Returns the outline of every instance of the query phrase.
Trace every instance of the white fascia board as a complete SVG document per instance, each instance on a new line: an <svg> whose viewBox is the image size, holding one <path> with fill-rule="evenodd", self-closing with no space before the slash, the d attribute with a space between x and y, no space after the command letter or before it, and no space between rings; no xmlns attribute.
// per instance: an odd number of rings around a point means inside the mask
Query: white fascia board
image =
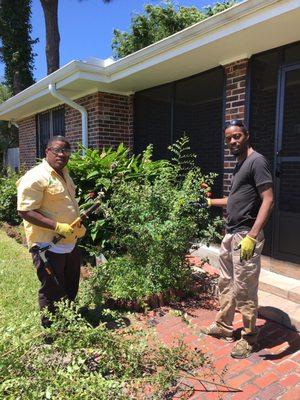
<svg viewBox="0 0 300 400"><path fill-rule="evenodd" d="M120 60L115 63L108 68L109 75L115 80L124 78L129 75L188 52L260 23L300 7L300 0L268 0L264 1L258 0L249 0L223 12L198 23L165 39ZM248 7L246 11L241 6L245 6L251 4L252 8ZM248 58L252 55L248 53Z"/></svg>
<svg viewBox="0 0 300 400"><path fill-rule="evenodd" d="M7 113L10 112L17 108L21 107L21 106L46 95L49 93L48 87L50 83L56 83L57 88L63 88L67 84L80 78L80 70L87 71L94 74L101 82L107 82L108 80L104 72L106 67L99 68L99 66L92 64L88 64L84 62L73 60L58 70L47 76L18 94L10 98L0 105L0 117L3 112Z"/></svg>
<svg viewBox="0 0 300 400"><path fill-rule="evenodd" d="M299 0L293 0L289 1L281 0L248 0L237 4L231 8L223 11L219 13L182 30L149 46L118 60L107 68L110 75L113 74L132 66L143 62L158 55L158 56L167 52L172 57L174 53L170 51L174 48L180 47L181 51L177 53L175 49L175 55L186 51L190 50L190 47L186 48L185 44L203 36L208 38L202 43L205 44L215 39L211 32L219 29L231 23L235 24L238 19L243 18L258 11L276 3L295 3L293 8L299 7ZM199 43L197 40L194 47L199 47ZM284 10L288 9L285 4Z"/></svg>

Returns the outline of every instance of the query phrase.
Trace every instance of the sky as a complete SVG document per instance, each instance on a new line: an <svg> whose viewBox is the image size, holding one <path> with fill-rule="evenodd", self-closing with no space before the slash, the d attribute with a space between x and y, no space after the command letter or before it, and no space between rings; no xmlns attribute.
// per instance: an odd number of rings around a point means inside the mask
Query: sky
<svg viewBox="0 0 300 400"><path fill-rule="evenodd" d="M91 57L95 57L103 59L112 56L111 42L114 28L124 31L129 30L131 18L135 14L140 14L143 10L144 4L160 4L161 0L113 0L108 4L103 3L102 0L59 0L59 25L61 41L60 42L60 65L62 66L73 60L85 60ZM34 54L36 52L34 76L37 81L45 77L47 73L45 51L45 31L43 11L40 4L40 0L32 0L32 16L31 20L32 28L32 39L39 38L39 42L34 47ZM208 4L214 4L218 0L177 0L177 3L183 6L197 6L199 9ZM3 77L4 71L4 66L0 64L0 77Z"/></svg>

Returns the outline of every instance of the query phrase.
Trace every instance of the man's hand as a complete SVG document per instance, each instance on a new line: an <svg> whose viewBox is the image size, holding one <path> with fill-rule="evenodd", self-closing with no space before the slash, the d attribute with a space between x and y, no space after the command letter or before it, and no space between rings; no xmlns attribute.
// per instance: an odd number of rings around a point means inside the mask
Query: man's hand
<svg viewBox="0 0 300 400"><path fill-rule="evenodd" d="M198 199L200 200L194 201L189 202L189 205L196 207L201 209L210 207L211 205L211 199L209 198L204 198L202 197Z"/></svg>
<svg viewBox="0 0 300 400"><path fill-rule="evenodd" d="M74 230L74 234L76 238L80 238L84 236L86 232L86 229L83 224L79 223L76 226L75 224Z"/></svg>
<svg viewBox="0 0 300 400"><path fill-rule="evenodd" d="M250 259L254 254L254 252L257 241L253 238L247 235L241 240L241 241L235 249L236 250L240 249L240 259L241 261L245 260L246 261Z"/></svg>
<svg viewBox="0 0 300 400"><path fill-rule="evenodd" d="M57 222L56 224L55 231L56 232L61 236L65 238L69 236L71 236L74 231L74 230L69 224L65 223L61 223Z"/></svg>

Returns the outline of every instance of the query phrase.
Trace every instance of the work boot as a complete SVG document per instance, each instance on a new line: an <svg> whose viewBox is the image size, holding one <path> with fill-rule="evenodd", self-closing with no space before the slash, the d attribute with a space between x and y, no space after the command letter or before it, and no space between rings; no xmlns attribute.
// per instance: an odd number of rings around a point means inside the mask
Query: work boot
<svg viewBox="0 0 300 400"><path fill-rule="evenodd" d="M201 333L220 339L223 339L229 342L233 342L234 340L232 333L227 332L219 326L214 322L210 326L203 328L200 329Z"/></svg>
<svg viewBox="0 0 300 400"><path fill-rule="evenodd" d="M237 341L233 348L231 352L231 357L235 358L240 359L248 358L257 348L257 344L255 343L251 344L243 338L242 338L238 341Z"/></svg>

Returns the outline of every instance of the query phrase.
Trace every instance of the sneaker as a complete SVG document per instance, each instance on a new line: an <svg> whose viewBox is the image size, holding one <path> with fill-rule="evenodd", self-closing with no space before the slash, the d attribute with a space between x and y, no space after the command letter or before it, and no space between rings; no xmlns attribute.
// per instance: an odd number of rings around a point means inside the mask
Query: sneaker
<svg viewBox="0 0 300 400"><path fill-rule="evenodd" d="M201 329L200 331L205 334L219 339L223 339L229 342L233 342L234 340L232 333L229 333L225 331L215 323L214 323L209 326Z"/></svg>
<svg viewBox="0 0 300 400"><path fill-rule="evenodd" d="M235 358L240 359L248 358L257 348L257 344L256 343L252 344L250 344L243 338L236 342L231 352L231 357Z"/></svg>

